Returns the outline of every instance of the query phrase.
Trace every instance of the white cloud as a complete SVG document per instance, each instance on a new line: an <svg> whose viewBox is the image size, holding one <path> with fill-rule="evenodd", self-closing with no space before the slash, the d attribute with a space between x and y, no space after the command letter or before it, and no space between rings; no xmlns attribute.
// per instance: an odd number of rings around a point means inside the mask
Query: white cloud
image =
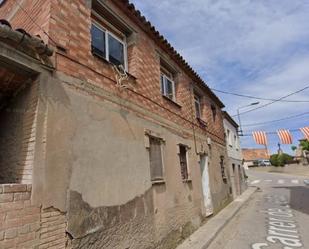
<svg viewBox="0 0 309 249"><path fill-rule="evenodd" d="M288 0L236 0L163 0L159 1L147 0L132 0L142 12L188 61L207 82L209 86L225 90L271 98L277 98L309 85L309 31L308 27L309 19L309 1L305 0L292 1ZM243 123L251 123L255 121L265 121L299 113L309 111L308 104L294 104L281 102L243 116ZM250 103L250 99L237 98L230 96L218 94L226 105L228 111L233 115L236 111L237 107ZM263 127L269 130L275 129L281 125L292 128L296 125L309 125L309 120L304 119ZM289 98L290 99L309 99L309 90Z"/></svg>

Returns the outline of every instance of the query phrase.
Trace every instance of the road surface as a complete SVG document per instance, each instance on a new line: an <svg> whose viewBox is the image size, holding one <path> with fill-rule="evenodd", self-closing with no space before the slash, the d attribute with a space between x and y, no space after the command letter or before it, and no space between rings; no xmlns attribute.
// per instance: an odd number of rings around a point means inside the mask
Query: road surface
<svg viewBox="0 0 309 249"><path fill-rule="evenodd" d="M211 249L290 249L294 248L309 249L309 187L303 183L304 177L271 173L254 172L250 169L247 173L249 177L249 186L256 186L260 188L249 201L224 229L220 232L218 236L208 248Z"/></svg>

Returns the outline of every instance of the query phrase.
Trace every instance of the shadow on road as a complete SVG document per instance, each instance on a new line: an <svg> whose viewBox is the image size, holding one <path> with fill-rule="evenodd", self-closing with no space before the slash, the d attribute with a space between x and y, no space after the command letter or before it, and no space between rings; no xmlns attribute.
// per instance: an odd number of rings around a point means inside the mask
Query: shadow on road
<svg viewBox="0 0 309 249"><path fill-rule="evenodd" d="M289 187L272 187L275 188L282 188L290 190L290 199L289 204L292 209L299 211L306 214L309 214L309 189L308 187L300 186L293 186Z"/></svg>

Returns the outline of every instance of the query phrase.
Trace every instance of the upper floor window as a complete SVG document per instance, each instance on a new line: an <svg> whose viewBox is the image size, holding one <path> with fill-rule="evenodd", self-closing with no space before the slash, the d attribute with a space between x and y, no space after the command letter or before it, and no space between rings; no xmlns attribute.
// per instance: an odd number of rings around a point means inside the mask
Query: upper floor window
<svg viewBox="0 0 309 249"><path fill-rule="evenodd" d="M228 145L232 147L233 146L232 139L232 135L230 130L228 128L227 131L227 141Z"/></svg>
<svg viewBox="0 0 309 249"><path fill-rule="evenodd" d="M200 119L201 117L201 98L198 94L194 93L194 101L196 116L196 118Z"/></svg>
<svg viewBox="0 0 309 249"><path fill-rule="evenodd" d="M118 66L122 65L126 71L127 69L127 48L126 44L125 39L121 39L104 28L97 24L93 23L91 27L91 45L92 53L105 59L113 64Z"/></svg>
<svg viewBox="0 0 309 249"><path fill-rule="evenodd" d="M237 137L238 136L234 135L234 145L235 149L238 149L238 144Z"/></svg>
<svg viewBox="0 0 309 249"><path fill-rule="evenodd" d="M0 0L0 7L7 1L5 0Z"/></svg>
<svg viewBox="0 0 309 249"><path fill-rule="evenodd" d="M211 108L213 120L215 122L217 114L217 110L215 105L213 104L211 104Z"/></svg>
<svg viewBox="0 0 309 249"><path fill-rule="evenodd" d="M173 74L164 68L161 68L161 73L160 77L161 85L161 91L162 95L174 101L176 101L175 88L175 83L173 78Z"/></svg>

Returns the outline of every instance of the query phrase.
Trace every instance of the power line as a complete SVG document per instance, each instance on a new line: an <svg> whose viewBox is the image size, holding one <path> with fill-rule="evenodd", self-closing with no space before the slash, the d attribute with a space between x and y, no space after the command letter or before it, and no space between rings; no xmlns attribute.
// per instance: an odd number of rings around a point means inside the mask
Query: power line
<svg viewBox="0 0 309 249"><path fill-rule="evenodd" d="M301 117L307 115L309 115L309 112L304 112L306 113L301 113L296 115L290 116L283 118L275 120L273 120L257 123L253 123L245 125L241 125L244 127L249 127L262 125L271 123L278 122L282 121L296 118Z"/></svg>
<svg viewBox="0 0 309 249"><path fill-rule="evenodd" d="M20 4L17 0L15 2L18 6L28 17L45 35L57 46L58 45L53 39L40 25L35 22L35 21L31 16Z"/></svg>
<svg viewBox="0 0 309 249"><path fill-rule="evenodd" d="M258 107L251 109L247 111L245 111L241 113L239 113L240 115L243 114L249 113L262 108L266 107L282 100L286 98L296 94L305 90L309 88L309 86L307 86L297 91L291 93L280 98L270 102ZM237 114L232 116L233 117L237 116Z"/></svg>
<svg viewBox="0 0 309 249"><path fill-rule="evenodd" d="M211 90L225 94L232 95L236 96L241 97L247 98L261 100L274 101L277 99L265 98L254 96L242 94L237 93L233 92L229 92L212 88L211 89ZM309 103L309 100L281 100L279 101L283 102L300 103Z"/></svg>

